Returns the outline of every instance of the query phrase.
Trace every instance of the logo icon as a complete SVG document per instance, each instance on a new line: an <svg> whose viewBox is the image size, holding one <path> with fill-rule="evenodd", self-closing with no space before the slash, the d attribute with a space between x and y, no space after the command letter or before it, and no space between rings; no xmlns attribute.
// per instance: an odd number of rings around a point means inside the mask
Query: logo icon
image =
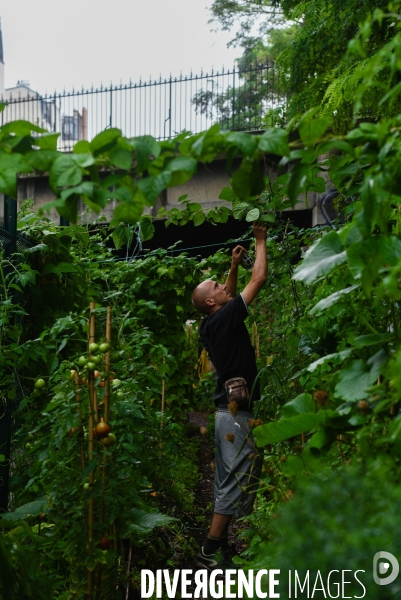
<svg viewBox="0 0 401 600"><path fill-rule="evenodd" d="M373 577L376 584L384 586L389 584L393 582L397 577L399 573L399 562L393 554L384 551L380 551L374 555L373 562ZM390 563L392 567L392 572L385 577L380 577L389 573Z"/></svg>

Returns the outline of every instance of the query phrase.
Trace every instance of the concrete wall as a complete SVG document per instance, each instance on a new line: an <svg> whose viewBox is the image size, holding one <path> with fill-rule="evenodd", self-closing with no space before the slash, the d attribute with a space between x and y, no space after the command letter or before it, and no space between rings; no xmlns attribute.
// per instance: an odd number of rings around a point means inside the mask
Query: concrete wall
<svg viewBox="0 0 401 600"><path fill-rule="evenodd" d="M225 159L220 159L208 164L199 164L197 172L192 179L180 186L166 190L157 201L154 206L145 208L145 213L156 216L160 206L164 205L168 208L182 206L177 202L180 196L187 194L189 199L201 203L206 210L218 206L231 206L228 202L218 199L222 188L230 185L230 176L227 171ZM50 187L46 176L20 175L18 183L18 210L23 200L31 197L34 201L36 210L56 198ZM300 195L298 204L290 210L303 210L307 208L311 210L311 225L325 224L326 221L319 205L319 198L323 194L309 193L307 200L308 206L306 207L304 194ZM91 222L103 214L109 222L112 218L116 202L112 200L99 215L90 210L81 202L78 212L83 222ZM269 176L272 182L277 178L277 171L270 163L263 163L264 176ZM48 217L56 223L60 223L60 217L55 208L52 208ZM4 212L0 194L0 222ZM239 164L238 161L234 166L234 170Z"/></svg>

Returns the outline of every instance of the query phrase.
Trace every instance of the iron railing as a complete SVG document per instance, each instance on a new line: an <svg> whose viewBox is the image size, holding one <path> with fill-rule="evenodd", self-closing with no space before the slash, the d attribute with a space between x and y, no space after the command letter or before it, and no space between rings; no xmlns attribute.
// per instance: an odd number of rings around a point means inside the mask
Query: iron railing
<svg viewBox="0 0 401 600"><path fill-rule="evenodd" d="M269 111L284 105L285 98L280 89L280 78L273 64L261 64L242 68L236 66L232 69L215 72L153 80L95 88L43 95L23 87L13 95L7 93L1 100L7 104L0 116L1 124L20 119L28 120L47 130L61 133L58 148L69 152L77 140L91 140L101 131L110 127L117 127L128 137L151 135L162 141L186 130L196 134L218 122L223 130L255 131L265 128L264 118Z"/></svg>

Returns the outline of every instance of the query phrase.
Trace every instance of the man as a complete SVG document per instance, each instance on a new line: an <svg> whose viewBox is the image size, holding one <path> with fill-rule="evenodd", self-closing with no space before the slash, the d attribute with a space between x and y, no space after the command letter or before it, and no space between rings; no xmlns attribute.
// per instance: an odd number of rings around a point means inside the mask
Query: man
<svg viewBox="0 0 401 600"><path fill-rule="evenodd" d="M255 222L253 228L256 244L256 257L250 281L241 293L236 296L238 268L245 249L239 245L232 251L232 263L225 285L209 280L204 281L193 291L192 300L195 307L207 317L201 323L200 337L216 370L216 388L214 399L217 409L215 429L216 455L214 516L206 541L195 560L196 565L211 571L218 566L219 553L227 560L231 551L227 539L229 525L232 517L249 515L252 511L261 465L261 461L249 430L248 420L253 418L252 401L261 398L254 350L244 321L248 315L248 307L265 283L267 274L266 227ZM244 377L250 400L233 403L229 403L224 385L229 379Z"/></svg>

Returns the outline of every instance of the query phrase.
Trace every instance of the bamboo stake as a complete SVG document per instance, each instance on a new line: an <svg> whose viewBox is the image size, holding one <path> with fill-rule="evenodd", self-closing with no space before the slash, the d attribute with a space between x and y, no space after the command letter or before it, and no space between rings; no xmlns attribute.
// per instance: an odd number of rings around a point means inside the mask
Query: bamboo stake
<svg viewBox="0 0 401 600"><path fill-rule="evenodd" d="M132 555L132 545L130 542L129 548L129 552L127 568L126 574L127 580L127 584L125 600L128 600L129 594L129 576L131 563Z"/></svg>
<svg viewBox="0 0 401 600"><path fill-rule="evenodd" d="M106 353L105 362L106 380L104 400L104 419L107 424L109 424L110 414L110 364L111 360L110 355L110 350ZM104 447L102 482L102 497L100 513L100 522L104 524L105 518L105 504L104 500L107 480L107 449ZM106 325L106 339L110 347L111 339L111 306L107 306Z"/></svg>
<svg viewBox="0 0 401 600"><path fill-rule="evenodd" d="M77 408L80 419L80 427L82 427L82 420L81 403L80 384L79 377L79 373L75 370L74 377L75 395L77 403ZM80 447L81 461L82 469L85 470L85 459L83 443L82 439L80 437Z"/></svg>
<svg viewBox="0 0 401 600"><path fill-rule="evenodd" d="M164 419L163 419L165 407L165 379L163 376L162 383L162 389L161 408L161 428L163 427L164 423ZM163 357L163 365L166 362L165 357Z"/></svg>
<svg viewBox="0 0 401 600"><path fill-rule="evenodd" d="M105 359L106 382L105 383L104 408L104 420L109 424L110 412L110 379L111 357L110 349L106 354ZM112 327L111 314L111 306L107 306L106 325L106 339L110 348L111 342Z"/></svg>
<svg viewBox="0 0 401 600"><path fill-rule="evenodd" d="M252 337L251 342L253 347L255 347L255 329L256 325L254 321L252 324L251 337Z"/></svg>
<svg viewBox="0 0 401 600"><path fill-rule="evenodd" d="M89 398L89 417L88 448L88 457L89 463L94 457L94 440L93 431L95 423L94 422L95 403L94 392L94 373L88 370ZM92 496L88 501L88 556L91 557L93 552L93 533L94 511L94 500ZM95 303L91 301L90 306L89 331L88 348L91 343L95 342L95 315L93 311L95 308ZM89 568L87 571L87 598L92 598L93 590L93 573ZM92 470L88 476L90 489L93 489L94 479L94 471Z"/></svg>
<svg viewBox="0 0 401 600"><path fill-rule="evenodd" d="M344 460L343 450L342 445L343 435L339 435L337 439L338 441L338 445L340 453L340 458L342 467L343 469L345 465Z"/></svg>

